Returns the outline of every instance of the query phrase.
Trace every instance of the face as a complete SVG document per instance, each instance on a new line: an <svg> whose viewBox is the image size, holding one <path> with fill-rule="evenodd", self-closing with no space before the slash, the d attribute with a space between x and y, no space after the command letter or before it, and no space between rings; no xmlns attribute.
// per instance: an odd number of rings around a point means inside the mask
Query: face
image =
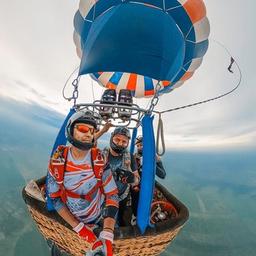
<svg viewBox="0 0 256 256"><path fill-rule="evenodd" d="M128 146L129 142L129 137L128 139L125 135L117 134L113 137L113 140L114 144L118 145L119 146L124 147L124 148Z"/></svg>
<svg viewBox="0 0 256 256"><path fill-rule="evenodd" d="M143 147L143 145L141 141L140 143L138 143L136 144L137 150L138 151L142 151Z"/></svg>
<svg viewBox="0 0 256 256"><path fill-rule="evenodd" d="M73 135L76 140L87 143L91 143L93 140L95 130L94 127L88 124L80 123L76 123L74 127L74 135Z"/></svg>

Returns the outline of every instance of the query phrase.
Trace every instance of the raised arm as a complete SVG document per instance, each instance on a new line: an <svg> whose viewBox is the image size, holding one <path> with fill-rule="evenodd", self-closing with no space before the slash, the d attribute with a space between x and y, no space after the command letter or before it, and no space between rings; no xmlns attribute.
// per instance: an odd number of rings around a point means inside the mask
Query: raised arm
<svg viewBox="0 0 256 256"><path fill-rule="evenodd" d="M113 127L112 123L109 121L107 122L106 122L102 129L95 133L94 138L95 136L95 140L99 139L104 133L108 132L108 130L112 127Z"/></svg>

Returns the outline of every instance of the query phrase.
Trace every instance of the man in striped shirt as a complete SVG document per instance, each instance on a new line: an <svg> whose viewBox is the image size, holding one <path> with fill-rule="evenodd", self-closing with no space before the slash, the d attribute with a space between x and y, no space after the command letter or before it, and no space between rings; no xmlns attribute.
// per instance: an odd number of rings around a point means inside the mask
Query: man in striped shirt
<svg viewBox="0 0 256 256"><path fill-rule="evenodd" d="M100 151L93 147L94 143L94 135L97 127L96 120L90 112L79 111L72 116L68 122L66 129L66 136L71 145L69 146L60 146L51 159L49 166L47 188L48 194L52 199L54 207L60 216L68 223L72 226L73 230L88 242L94 244L88 255L94 255L98 252L102 253L107 256L112 256L113 233L115 224L115 219L118 209L118 192L111 170L105 163ZM98 239L91 228L86 224L98 224L103 218L103 229L100 234Z"/></svg>

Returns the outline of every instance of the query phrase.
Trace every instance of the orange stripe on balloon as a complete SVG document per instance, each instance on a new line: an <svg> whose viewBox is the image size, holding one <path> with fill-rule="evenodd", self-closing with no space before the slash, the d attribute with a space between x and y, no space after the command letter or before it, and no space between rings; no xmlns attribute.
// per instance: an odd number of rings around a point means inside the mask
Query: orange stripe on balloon
<svg viewBox="0 0 256 256"><path fill-rule="evenodd" d="M155 91L153 90L147 90L149 91L145 91L144 94L145 96L149 96L154 95Z"/></svg>
<svg viewBox="0 0 256 256"><path fill-rule="evenodd" d="M186 72L182 77L180 80L181 81L185 81L192 77L194 73L195 72Z"/></svg>
<svg viewBox="0 0 256 256"><path fill-rule="evenodd" d="M170 81L165 81L167 80L163 81L162 80L162 85L165 87L169 86L171 84Z"/></svg>
<svg viewBox="0 0 256 256"><path fill-rule="evenodd" d="M126 88L132 91L135 91L137 82L137 74L130 74L129 80L128 80Z"/></svg>
<svg viewBox="0 0 256 256"><path fill-rule="evenodd" d="M206 16L206 8L204 2L201 0L188 0L183 6L190 18L193 24L200 20Z"/></svg>
<svg viewBox="0 0 256 256"><path fill-rule="evenodd" d="M106 85L106 88L111 89L116 89L116 85L110 82L109 81Z"/></svg>

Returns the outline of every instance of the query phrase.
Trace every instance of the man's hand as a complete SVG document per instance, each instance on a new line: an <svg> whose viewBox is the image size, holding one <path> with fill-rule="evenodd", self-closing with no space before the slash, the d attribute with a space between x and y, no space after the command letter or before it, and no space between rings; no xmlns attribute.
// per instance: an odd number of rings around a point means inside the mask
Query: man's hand
<svg viewBox="0 0 256 256"><path fill-rule="evenodd" d="M126 184L126 183L130 184L134 183L135 179L135 178L134 174L130 171L124 170L126 169L118 168L116 171L117 174L119 179L120 179L122 183Z"/></svg>
<svg viewBox="0 0 256 256"><path fill-rule="evenodd" d="M110 127L113 127L113 123L112 125L111 121L107 121L101 130L100 130L94 134L95 141L96 140L100 138L100 137L110 129Z"/></svg>
<svg viewBox="0 0 256 256"><path fill-rule="evenodd" d="M102 132L103 133L109 132L108 131L112 126L113 128L113 125L110 120L106 122L101 130Z"/></svg>
<svg viewBox="0 0 256 256"><path fill-rule="evenodd" d="M113 256L113 254L112 245L114 236L113 233L106 231L102 231L99 236L99 240L98 238L92 246L92 247L86 254L86 256Z"/></svg>
<svg viewBox="0 0 256 256"><path fill-rule="evenodd" d="M83 238L85 240L90 243L94 243L95 242L97 238L92 229L84 224L85 223L80 222L77 226L73 228L74 231L79 234L79 236Z"/></svg>

